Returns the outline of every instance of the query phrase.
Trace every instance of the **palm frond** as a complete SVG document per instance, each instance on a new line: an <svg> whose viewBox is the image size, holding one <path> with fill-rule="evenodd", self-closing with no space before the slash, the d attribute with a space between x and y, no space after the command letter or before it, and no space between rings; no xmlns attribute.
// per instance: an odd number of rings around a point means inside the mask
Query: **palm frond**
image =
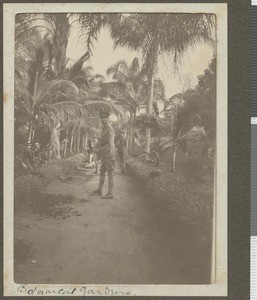
<svg viewBox="0 0 257 300"><path fill-rule="evenodd" d="M203 127L194 126L186 133L179 138L179 142L183 141L186 142L191 142L193 143L198 142L206 136L206 133Z"/></svg>
<svg viewBox="0 0 257 300"><path fill-rule="evenodd" d="M100 30L106 23L106 16L105 14L97 13L86 13L84 14L80 14L79 16L80 30L80 38L86 46L89 53L91 56L94 43L96 40L97 42L98 35L100 31Z"/></svg>
<svg viewBox="0 0 257 300"><path fill-rule="evenodd" d="M115 114L118 118L123 118L123 112L121 108L117 105L111 101L107 99L102 99L104 100L88 101L82 106L90 113L96 115L101 111L107 111L107 112Z"/></svg>
<svg viewBox="0 0 257 300"><path fill-rule="evenodd" d="M26 105L25 101L20 101L15 103L15 110L18 111L25 116L25 118L29 119L33 117L33 113L30 106L29 107L28 102Z"/></svg>
<svg viewBox="0 0 257 300"><path fill-rule="evenodd" d="M132 99L134 99L135 101L136 93L135 91L132 83L128 81L127 83L126 81L126 91L129 95L131 98Z"/></svg>
<svg viewBox="0 0 257 300"><path fill-rule="evenodd" d="M114 47L121 46L126 46L133 50L137 50L141 49L144 53L145 52L149 51L150 44L148 40L151 35L153 28L153 15L141 14L131 14L127 15L121 15L119 21L112 24L111 27L111 35L114 40ZM149 35L146 33L150 33Z"/></svg>
<svg viewBox="0 0 257 300"><path fill-rule="evenodd" d="M211 14L167 14L161 13L156 15L146 14L137 14L121 15L119 21L120 22L114 22L111 27L111 33L115 47L120 46L126 46L133 50L141 50L145 59L145 66L147 66L151 57L151 53L154 42L158 41L159 49L160 53L168 53L172 58L174 72L177 70L185 52L189 47L194 48L196 44L203 42L208 43L213 45L214 40L215 16Z"/></svg>
<svg viewBox="0 0 257 300"><path fill-rule="evenodd" d="M82 105L79 104L75 102L70 102L72 101L68 102L62 102L56 103L51 106L54 111L54 112L58 118L62 123L68 120L72 119L77 118L86 114L86 112Z"/></svg>
<svg viewBox="0 0 257 300"><path fill-rule="evenodd" d="M169 139L169 140L161 142L160 141L159 148L163 151L171 148L172 150L177 144L176 142Z"/></svg>
<svg viewBox="0 0 257 300"><path fill-rule="evenodd" d="M160 35L160 42L161 50L170 54L172 58L173 62L174 71L177 71L182 59L185 52L189 47L193 49L198 44L202 42L213 44L213 37L214 15L208 14L176 14L178 15L173 15L172 19L167 15L162 19L160 27L164 29L167 26L169 26L169 30L164 33Z"/></svg>
<svg viewBox="0 0 257 300"><path fill-rule="evenodd" d="M128 81L130 76L130 70L125 60L120 60L115 64L111 66L107 69L106 73L109 77L111 74L113 79L118 81L124 83Z"/></svg>
<svg viewBox="0 0 257 300"><path fill-rule="evenodd" d="M84 54L71 66L69 74L70 79L72 79L77 76L81 74L80 73L82 69L84 63L89 59L90 55L89 51L88 51Z"/></svg>
<svg viewBox="0 0 257 300"><path fill-rule="evenodd" d="M36 51L35 56L35 60L31 62L31 65L28 71L28 75L29 81L28 86L28 90L33 96L36 92L37 94L38 83L38 79L42 77L45 71L44 58L44 49L41 47L39 47Z"/></svg>
<svg viewBox="0 0 257 300"><path fill-rule="evenodd" d="M63 95L61 96L65 95L66 98L70 98L76 96L79 92L77 85L70 81L66 80L59 80L47 81L41 80L40 85L40 89L39 89L35 99L35 104L33 105L37 106L41 104L41 103L45 101L49 101L51 102L53 98L58 99L58 96Z"/></svg>
<svg viewBox="0 0 257 300"><path fill-rule="evenodd" d="M129 67L130 74L134 74L132 75L136 76L140 73L140 69L139 60L137 57L135 57L132 62L130 66Z"/></svg>
<svg viewBox="0 0 257 300"><path fill-rule="evenodd" d="M51 116L43 111L40 111L39 116L38 114L38 119L39 127L43 128L45 130L51 130L53 126L53 120L52 116Z"/></svg>
<svg viewBox="0 0 257 300"><path fill-rule="evenodd" d="M91 128L89 127L94 127L98 125L99 125L99 119L98 117L94 117L82 116L82 117L70 120L63 124L62 128L60 129L64 130L66 129L71 130L71 128L73 133L80 128L80 129L84 129L84 131L88 130Z"/></svg>
<svg viewBox="0 0 257 300"><path fill-rule="evenodd" d="M78 88L83 89L89 89L90 87L90 86L87 80L84 76L78 76L74 77L72 78L74 79L70 80L78 86Z"/></svg>

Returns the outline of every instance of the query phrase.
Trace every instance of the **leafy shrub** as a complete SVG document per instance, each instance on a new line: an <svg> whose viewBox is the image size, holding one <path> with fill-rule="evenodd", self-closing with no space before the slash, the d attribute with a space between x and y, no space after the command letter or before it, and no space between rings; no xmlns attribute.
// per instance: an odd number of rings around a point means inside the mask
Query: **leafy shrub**
<svg viewBox="0 0 257 300"><path fill-rule="evenodd" d="M73 174L76 169L81 163L87 159L86 155L84 154L79 153L71 157L65 159L59 160L59 162L61 166L62 170L62 174L63 176L71 174Z"/></svg>
<svg viewBox="0 0 257 300"><path fill-rule="evenodd" d="M153 198L171 209L174 212L182 219L190 223L210 223L212 218L213 188L212 183L198 183L181 181L177 174L171 173L164 169L159 169L152 165L146 163L139 158L135 158L127 157L127 163L128 169L137 177L138 177L144 186L149 197Z"/></svg>
<svg viewBox="0 0 257 300"><path fill-rule="evenodd" d="M57 161L51 161L47 163L47 164L40 168L38 172L40 176L41 176L45 179L50 181L53 180L58 179L61 177L62 173L62 168L60 160L55 160Z"/></svg>
<svg viewBox="0 0 257 300"><path fill-rule="evenodd" d="M62 176L73 174L77 167L78 167L78 163L75 159L71 158L72 159L67 159L61 160L59 161L61 168L61 175L64 175Z"/></svg>
<svg viewBox="0 0 257 300"><path fill-rule="evenodd" d="M55 180L59 180L61 178L65 177L65 176L73 174L78 166L87 158L84 154L75 154L77 155L67 158L48 162L45 166L41 167L38 172L40 176L44 178L49 181Z"/></svg>

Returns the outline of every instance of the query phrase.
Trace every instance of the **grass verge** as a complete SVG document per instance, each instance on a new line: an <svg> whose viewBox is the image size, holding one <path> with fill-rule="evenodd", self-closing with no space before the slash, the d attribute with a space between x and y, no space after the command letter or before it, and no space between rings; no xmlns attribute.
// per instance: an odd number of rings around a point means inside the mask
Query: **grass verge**
<svg viewBox="0 0 257 300"><path fill-rule="evenodd" d="M186 221L184 222L205 225L211 225L212 219L213 191L213 183L209 181L198 183L181 181L177 174L169 172L168 170L162 169L148 163L137 157L128 157L126 161L129 172L131 173L139 179L144 187L148 196L165 205L180 219Z"/></svg>

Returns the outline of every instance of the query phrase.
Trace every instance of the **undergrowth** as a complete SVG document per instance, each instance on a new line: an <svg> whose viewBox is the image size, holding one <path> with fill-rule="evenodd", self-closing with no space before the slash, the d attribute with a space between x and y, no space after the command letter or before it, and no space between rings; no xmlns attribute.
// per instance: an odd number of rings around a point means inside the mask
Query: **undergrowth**
<svg viewBox="0 0 257 300"><path fill-rule="evenodd" d="M212 219L213 190L213 186L212 182L203 182L199 183L193 182L186 182L181 180L176 173L171 173L166 169L157 167L142 160L142 159L134 157L127 157L127 166L130 172L140 180L145 189L148 196L160 202L163 203L181 219L189 223L210 224Z"/></svg>

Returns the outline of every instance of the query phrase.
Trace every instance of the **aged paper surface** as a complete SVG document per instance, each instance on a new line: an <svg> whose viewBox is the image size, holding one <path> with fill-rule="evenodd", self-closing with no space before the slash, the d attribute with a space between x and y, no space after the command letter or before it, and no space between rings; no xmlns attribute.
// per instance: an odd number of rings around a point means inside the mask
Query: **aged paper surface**
<svg viewBox="0 0 257 300"><path fill-rule="evenodd" d="M227 8L226 4L115 4L45 4L41 3L31 4L4 4L4 296L58 296L62 295L83 296L161 296L227 296L227 290ZM155 284L151 282L144 284L117 284L113 282L109 284L86 284L76 284L72 283L68 284L42 284L41 282L30 284L15 283L14 278L14 205L13 200L14 170L14 57L15 15L19 13L84 13L113 13L118 12L125 13L203 13L214 14L216 18L217 56L217 64L216 141L216 162L213 233L212 275L210 284L193 284L189 285L179 284ZM71 53L77 51L74 47ZM71 261L73 255L71 252Z"/></svg>

